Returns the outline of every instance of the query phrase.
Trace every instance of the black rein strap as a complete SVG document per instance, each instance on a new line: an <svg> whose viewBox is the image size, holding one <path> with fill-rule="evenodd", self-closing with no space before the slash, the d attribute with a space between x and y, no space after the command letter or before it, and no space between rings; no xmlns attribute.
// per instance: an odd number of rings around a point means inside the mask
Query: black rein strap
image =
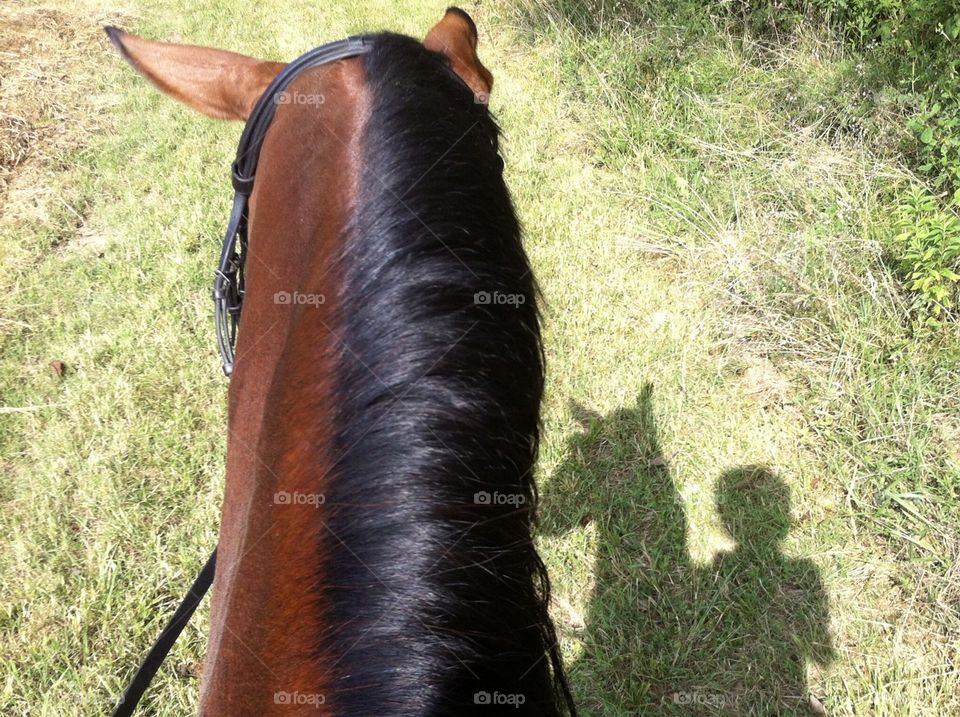
<svg viewBox="0 0 960 717"><path fill-rule="evenodd" d="M142 663L122 696L112 712L110 717L130 717L159 668L209 588L214 577L216 558L216 550L214 550L188 592Z"/></svg>
<svg viewBox="0 0 960 717"><path fill-rule="evenodd" d="M280 100L280 96L297 76L306 69L364 54L372 48L373 38L366 36L356 36L327 44L310 51L286 66L269 85L248 118L239 142L236 159L232 166L232 181L235 192L233 206L225 234L213 290L217 339L225 375L229 377L234 368L236 339L244 292L243 271L247 240L248 200L253 188L261 147ZM160 666L212 583L215 571L216 549L206 563L167 625L147 655L112 712L110 717L128 717L133 713Z"/></svg>

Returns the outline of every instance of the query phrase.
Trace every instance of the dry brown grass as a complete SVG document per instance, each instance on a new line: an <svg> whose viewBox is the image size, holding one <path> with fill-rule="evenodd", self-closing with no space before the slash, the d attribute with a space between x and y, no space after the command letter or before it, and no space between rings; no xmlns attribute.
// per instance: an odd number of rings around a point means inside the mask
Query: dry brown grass
<svg viewBox="0 0 960 717"><path fill-rule="evenodd" d="M45 174L63 164L70 151L82 146L86 138L103 126L102 114L95 111L104 98L91 95L90 90L96 76L95 70L101 59L105 40L101 25L116 18L69 14L60 10L32 7L21 0L6 0L0 6L0 210L9 202L13 188L36 188Z"/></svg>

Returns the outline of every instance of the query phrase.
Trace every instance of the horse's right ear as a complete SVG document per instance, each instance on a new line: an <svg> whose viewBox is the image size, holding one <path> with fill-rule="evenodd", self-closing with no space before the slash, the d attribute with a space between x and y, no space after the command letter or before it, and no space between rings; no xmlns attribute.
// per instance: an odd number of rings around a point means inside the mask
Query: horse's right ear
<svg viewBox="0 0 960 717"><path fill-rule="evenodd" d="M252 109L271 81L285 67L284 63L263 61L231 52L195 46L150 41L109 26L104 28L110 40L124 58L139 72L165 93L208 116L219 119L246 120Z"/></svg>
<svg viewBox="0 0 960 717"><path fill-rule="evenodd" d="M444 55L453 70L473 91L477 101L487 104L494 77L480 61L477 55L477 28L472 18L460 8L451 7L446 10L443 18L431 29L422 43L429 49Z"/></svg>

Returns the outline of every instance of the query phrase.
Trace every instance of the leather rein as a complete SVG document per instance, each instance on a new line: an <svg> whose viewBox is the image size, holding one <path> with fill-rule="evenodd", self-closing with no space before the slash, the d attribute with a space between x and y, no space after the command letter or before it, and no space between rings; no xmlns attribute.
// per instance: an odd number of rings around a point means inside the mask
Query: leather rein
<svg viewBox="0 0 960 717"><path fill-rule="evenodd" d="M248 200L253 190L256 170L262 145L280 101L280 97L299 74L307 69L368 53L373 45L373 36L353 36L315 48L287 65L268 86L248 118L240 138L236 157L231 170L234 193L233 204L223 241L218 267L215 273L213 292L216 333L224 374L231 377L234 367L236 341L244 294L244 263L247 246L248 216ZM133 713L160 666L212 583L215 571L216 555L215 549L174 614L148 653L111 713L111 717L127 717Z"/></svg>

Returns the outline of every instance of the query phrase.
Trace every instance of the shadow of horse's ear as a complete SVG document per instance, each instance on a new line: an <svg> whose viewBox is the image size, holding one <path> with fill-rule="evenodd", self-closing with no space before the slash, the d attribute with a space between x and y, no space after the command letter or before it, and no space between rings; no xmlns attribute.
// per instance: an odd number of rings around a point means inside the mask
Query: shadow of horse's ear
<svg viewBox="0 0 960 717"><path fill-rule="evenodd" d="M593 426L598 424L603 419L600 413L588 408L583 404L571 398L568 403L568 409L575 422L582 431L589 432Z"/></svg>
<svg viewBox="0 0 960 717"><path fill-rule="evenodd" d="M125 32L115 27L108 26L104 28L111 42L125 60L163 92L208 116L218 119L246 120L252 109L271 81L285 67L284 63L264 61L231 52L203 47L152 41Z"/></svg>
<svg viewBox="0 0 960 717"><path fill-rule="evenodd" d="M477 55L477 47L478 35L475 23L467 13L459 8L452 7L447 9L443 18L428 33L423 42L424 46L445 56L454 72L471 88L478 102L486 104L493 85L493 76L480 62Z"/></svg>

